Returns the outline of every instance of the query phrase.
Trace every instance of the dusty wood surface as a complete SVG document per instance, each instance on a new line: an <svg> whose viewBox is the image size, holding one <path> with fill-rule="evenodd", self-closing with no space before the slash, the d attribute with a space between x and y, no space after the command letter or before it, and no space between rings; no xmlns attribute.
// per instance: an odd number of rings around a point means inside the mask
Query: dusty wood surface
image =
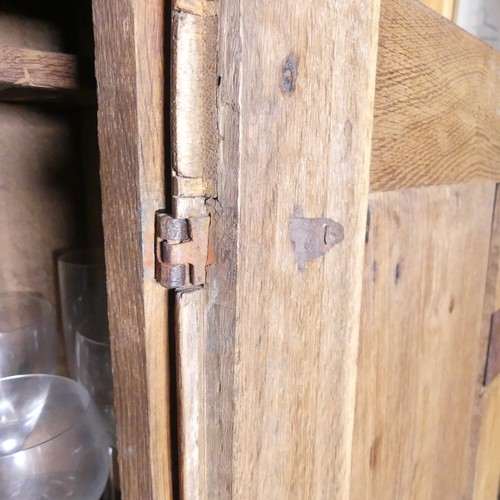
<svg viewBox="0 0 500 500"><path fill-rule="evenodd" d="M489 350L490 332L492 325L492 316L500 309L500 188L497 186L495 207L492 226L492 234L490 244L488 273L483 314L483 341L482 352L483 370L478 373L479 383L486 382L487 386L481 388L477 410L476 436L478 440L474 487L474 500L481 500L496 499L500 492L500 377L496 377L493 381L488 379L487 355Z"/></svg>
<svg viewBox="0 0 500 500"><path fill-rule="evenodd" d="M209 309L206 370L207 390L207 442L209 498L347 498L349 485L362 262L371 142L370 138L377 43L378 4L372 1L301 3L301 2L222 1L220 13L219 92L219 128L221 151L214 219L217 263L210 272ZM290 218L303 210L303 217L330 217L344 226L346 239L325 256L307 264L305 271L298 271L289 232Z"/></svg>
<svg viewBox="0 0 500 500"><path fill-rule="evenodd" d="M370 200L364 271L363 294L352 468L352 498L471 498L472 490L474 454L471 444L474 433L478 375L484 361L481 327L494 197L494 185L468 185L372 194Z"/></svg>
<svg viewBox="0 0 500 500"><path fill-rule="evenodd" d="M93 7L96 48L96 71L99 105L99 133L106 260L108 279L109 311L115 389L118 443L122 491L125 498L162 500L171 497L171 489L167 347L167 306L166 293L154 279L154 212L164 207L163 48L163 1L117 0L93 0Z"/></svg>
<svg viewBox="0 0 500 500"><path fill-rule="evenodd" d="M0 100L21 100L64 99L77 98L83 91L80 80L78 59L74 55L4 46L0 46Z"/></svg>
<svg viewBox="0 0 500 500"><path fill-rule="evenodd" d="M421 186L461 183L476 181L500 181L499 159L500 153L500 120L497 113L498 93L500 86L500 53L482 43L415 0L382 0L380 31L370 187L371 191L392 190Z"/></svg>
<svg viewBox="0 0 500 500"><path fill-rule="evenodd" d="M454 13L456 8L457 0L422 0L424 4L425 4L432 9L448 19L453 19Z"/></svg>

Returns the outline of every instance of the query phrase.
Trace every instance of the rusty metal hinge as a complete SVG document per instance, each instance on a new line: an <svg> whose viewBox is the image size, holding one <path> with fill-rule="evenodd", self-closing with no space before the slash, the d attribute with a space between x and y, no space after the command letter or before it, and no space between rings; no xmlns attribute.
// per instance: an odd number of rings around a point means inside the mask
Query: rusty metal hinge
<svg viewBox="0 0 500 500"><path fill-rule="evenodd" d="M177 219L159 211L156 215L156 278L162 286L169 288L192 287L205 284L206 276L206 268L211 262L211 253L209 249L209 233L210 219L209 215L185 219Z"/></svg>

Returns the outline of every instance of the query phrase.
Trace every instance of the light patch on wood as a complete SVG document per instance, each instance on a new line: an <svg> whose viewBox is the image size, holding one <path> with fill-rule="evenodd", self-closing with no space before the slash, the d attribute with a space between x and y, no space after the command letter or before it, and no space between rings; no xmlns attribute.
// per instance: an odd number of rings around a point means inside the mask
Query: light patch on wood
<svg viewBox="0 0 500 500"><path fill-rule="evenodd" d="M173 15L172 110L172 132L173 168L176 174L181 177L207 179L204 186L213 190L205 195L215 196L215 187L214 183L217 160L218 142L217 119L217 74L216 70L217 18L197 16L192 14L174 11Z"/></svg>
<svg viewBox="0 0 500 500"><path fill-rule="evenodd" d="M187 13L189 13L200 16L216 16L218 11L219 5L218 0L174 0L173 9Z"/></svg>

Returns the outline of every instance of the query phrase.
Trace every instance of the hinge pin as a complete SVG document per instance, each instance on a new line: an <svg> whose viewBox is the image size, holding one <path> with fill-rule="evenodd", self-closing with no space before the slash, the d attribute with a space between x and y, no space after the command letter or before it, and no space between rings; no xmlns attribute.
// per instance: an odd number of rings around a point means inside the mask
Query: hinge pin
<svg viewBox="0 0 500 500"><path fill-rule="evenodd" d="M177 219L159 211L156 215L156 278L162 286L170 289L174 288L199 286L205 284L206 274L206 267L208 263L208 237L210 222L210 215L186 219Z"/></svg>

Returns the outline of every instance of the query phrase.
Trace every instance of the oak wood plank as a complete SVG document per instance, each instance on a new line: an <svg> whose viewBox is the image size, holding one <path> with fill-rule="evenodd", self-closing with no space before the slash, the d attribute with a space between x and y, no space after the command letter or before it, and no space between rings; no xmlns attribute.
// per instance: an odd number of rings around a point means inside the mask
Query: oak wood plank
<svg viewBox="0 0 500 500"><path fill-rule="evenodd" d="M207 378L212 386L207 405L210 424L207 439L210 459L219 467L227 465L213 498L348 498L363 246L369 168L378 22L378 2L369 0L346 2L264 2L259 0L221 1L219 69L219 126L221 154L214 219L215 234L221 234L221 228L230 229L216 245L217 263L209 273L208 345L217 352L207 360ZM326 255L308 264L303 272L298 269L289 232L290 218L302 209L305 217L331 217L345 227L345 240ZM221 436L218 449L214 438Z"/></svg>
<svg viewBox="0 0 500 500"><path fill-rule="evenodd" d="M500 186L497 184L495 206L492 224L492 233L489 250L489 261L483 313L483 343L481 351L482 370L478 374L479 383L481 387L478 397L477 410L476 440L474 448L477 452L475 468L474 489L474 500L496 499L500 491L500 377L496 377L493 381L487 381L487 360L489 352L489 345L493 314L500 309ZM483 380L487 386L482 386Z"/></svg>
<svg viewBox="0 0 500 500"><path fill-rule="evenodd" d="M380 30L370 184L371 191L397 190L412 187L473 182L496 182L500 180L500 121L498 113L498 89L500 85L500 53L476 39L416 0L382 0Z"/></svg>
<svg viewBox="0 0 500 500"><path fill-rule="evenodd" d="M216 190L218 198L212 214L212 239L216 263L207 269L207 319L204 344L211 347L206 350L204 377L212 382L206 385L206 452L210 459L206 463L206 492L208 497L229 500L236 499L233 489L233 449L235 398L234 387L235 353L235 329L237 313L236 298L238 236L238 178L241 167L240 158L240 127L241 37L239 21L241 17L241 1L221 0L218 28L218 73L220 77L217 96L219 151L216 175Z"/></svg>
<svg viewBox="0 0 500 500"><path fill-rule="evenodd" d="M178 421L180 496L184 500L200 500L212 498L207 492L206 472L210 458L206 451L206 417L205 412L206 386L212 382L205 377L205 361L207 357L205 340L206 320L206 294L202 288L191 290L180 291L176 293L176 353L177 365Z"/></svg>
<svg viewBox="0 0 500 500"><path fill-rule="evenodd" d="M481 331L494 197L494 185L471 184L372 194L370 200L363 284L362 318L359 350L351 498L471 498L475 455L474 446L478 389L481 385L478 375L484 367L484 343Z"/></svg>
<svg viewBox="0 0 500 500"><path fill-rule="evenodd" d="M0 100L6 101L56 99L67 99L80 97L89 99L91 91L87 91L87 95L83 96L84 91L81 80L79 59L74 55L55 52L51 52L8 46L0 46Z"/></svg>
<svg viewBox="0 0 500 500"><path fill-rule="evenodd" d="M165 207L164 186L164 73L163 69L164 5L163 0L93 0L93 6L99 110L98 116L104 227L110 322L119 458L122 492L125 498L160 500L172 497L170 452L169 413L171 409L168 396L167 301L166 291L154 280L154 211Z"/></svg>

